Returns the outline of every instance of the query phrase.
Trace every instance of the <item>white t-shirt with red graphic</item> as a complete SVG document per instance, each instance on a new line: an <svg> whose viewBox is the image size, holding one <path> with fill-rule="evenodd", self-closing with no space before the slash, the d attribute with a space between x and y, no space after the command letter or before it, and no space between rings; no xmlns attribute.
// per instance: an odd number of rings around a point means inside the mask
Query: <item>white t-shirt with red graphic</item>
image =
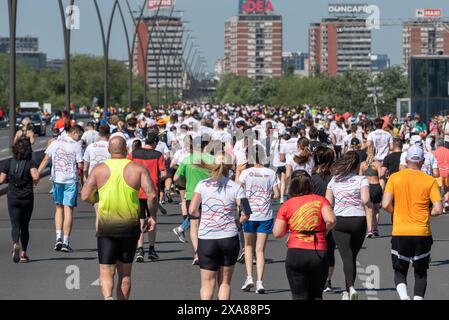
<svg viewBox="0 0 449 320"><path fill-rule="evenodd" d="M224 178L217 180L210 178L199 182L195 189L195 193L199 193L202 199L201 218L199 227L198 238L205 240L231 238L238 235L238 231L235 219L236 200L245 198L245 193L242 186L233 181L228 178Z"/></svg>
<svg viewBox="0 0 449 320"><path fill-rule="evenodd" d="M273 219L273 211L271 205L271 200L274 186L280 183L274 170L267 168L259 168L253 167L243 171L239 177L239 182L244 184L246 196L250 204L252 213L249 220L252 221L265 221Z"/></svg>

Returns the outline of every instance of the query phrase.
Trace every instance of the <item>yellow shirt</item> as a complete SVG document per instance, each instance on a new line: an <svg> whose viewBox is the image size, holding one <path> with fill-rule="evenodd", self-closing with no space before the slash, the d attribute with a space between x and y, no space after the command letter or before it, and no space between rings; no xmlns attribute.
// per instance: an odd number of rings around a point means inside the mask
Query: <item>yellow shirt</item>
<svg viewBox="0 0 449 320"><path fill-rule="evenodd" d="M429 206L430 204L441 200L441 196L437 181L432 177L420 171L415 171L410 169L406 169L392 175L389 179L385 191L386 192L393 194L394 200L393 229L392 236L431 236L430 223L430 211Z"/></svg>

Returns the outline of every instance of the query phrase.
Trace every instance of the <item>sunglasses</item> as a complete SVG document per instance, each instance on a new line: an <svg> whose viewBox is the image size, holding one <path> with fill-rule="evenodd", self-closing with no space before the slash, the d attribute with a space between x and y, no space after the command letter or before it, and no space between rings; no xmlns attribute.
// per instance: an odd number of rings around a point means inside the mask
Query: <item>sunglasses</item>
<svg viewBox="0 0 449 320"><path fill-rule="evenodd" d="M307 171L303 170L297 170L293 172L292 177L303 176L310 178L311 178L310 174Z"/></svg>

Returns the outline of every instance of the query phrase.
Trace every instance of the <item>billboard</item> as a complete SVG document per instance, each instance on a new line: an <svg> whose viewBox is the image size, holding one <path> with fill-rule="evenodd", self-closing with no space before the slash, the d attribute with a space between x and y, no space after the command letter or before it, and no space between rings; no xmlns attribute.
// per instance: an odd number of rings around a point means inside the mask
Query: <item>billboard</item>
<svg viewBox="0 0 449 320"><path fill-rule="evenodd" d="M350 16L364 15L369 14L369 5L367 4L329 4L328 6L328 10L329 14L338 15L352 15Z"/></svg>
<svg viewBox="0 0 449 320"><path fill-rule="evenodd" d="M275 11L274 10L273 6L270 0L240 0L239 4L239 8L240 12L238 13L255 14L253 13L259 14L271 12Z"/></svg>
<svg viewBox="0 0 449 320"><path fill-rule="evenodd" d="M171 8L174 4L173 5L174 0L149 0L148 3L147 9L150 11L157 11L159 7L162 9L167 8Z"/></svg>
<svg viewBox="0 0 449 320"><path fill-rule="evenodd" d="M416 12L416 17L419 18L438 18L442 16L442 10L440 9L417 9Z"/></svg>

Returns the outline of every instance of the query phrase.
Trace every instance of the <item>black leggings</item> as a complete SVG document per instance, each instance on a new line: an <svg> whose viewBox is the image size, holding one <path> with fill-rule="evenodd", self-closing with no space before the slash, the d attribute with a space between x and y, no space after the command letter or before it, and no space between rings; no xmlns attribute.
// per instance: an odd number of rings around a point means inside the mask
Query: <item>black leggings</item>
<svg viewBox="0 0 449 320"><path fill-rule="evenodd" d="M323 291L327 278L329 265L326 251L320 251L301 249L296 249L290 248L287 252L285 267L292 295L293 300L321 300Z"/></svg>
<svg viewBox="0 0 449 320"><path fill-rule="evenodd" d="M427 286L427 269L414 269L415 281L414 292L414 296L424 297L426 292ZM397 285L402 283L407 284L407 280L408 266L406 270L395 270L394 277L395 284Z"/></svg>
<svg viewBox="0 0 449 320"><path fill-rule="evenodd" d="M31 219L32 214L34 205L34 198L23 200L8 198L8 208L12 227L12 231L11 233L13 242L18 243L20 238L23 251L26 251L29 241L29 223Z"/></svg>
<svg viewBox="0 0 449 320"><path fill-rule="evenodd" d="M342 146L336 145L334 145L334 150L336 154L336 158L339 159L341 156L342 150Z"/></svg>
<svg viewBox="0 0 449 320"><path fill-rule="evenodd" d="M332 231L330 231L327 236L326 238L327 244L327 252L329 263L329 267L335 267L335 254L336 244L333 235Z"/></svg>
<svg viewBox="0 0 449 320"><path fill-rule="evenodd" d="M348 292L350 287L354 286L357 270L356 266L357 256L364 242L367 229L366 217L337 217L337 223L333 233L343 263L346 285L346 289Z"/></svg>

